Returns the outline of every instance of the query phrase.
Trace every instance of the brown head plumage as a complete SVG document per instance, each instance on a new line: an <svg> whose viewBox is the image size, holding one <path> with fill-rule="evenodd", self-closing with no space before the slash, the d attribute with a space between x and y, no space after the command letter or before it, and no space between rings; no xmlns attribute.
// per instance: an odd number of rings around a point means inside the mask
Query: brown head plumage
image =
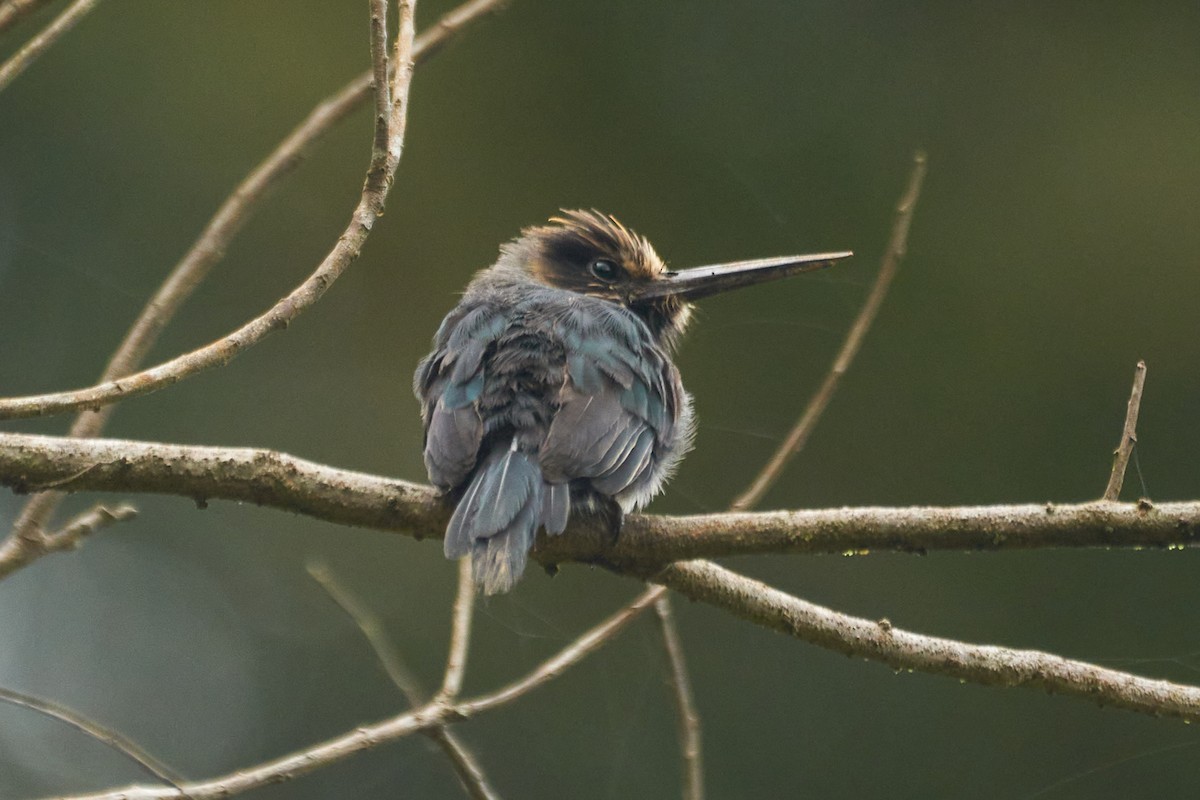
<svg viewBox="0 0 1200 800"><path fill-rule="evenodd" d="M660 344L671 347L689 319L691 301L733 289L822 268L852 254L848 252L779 257L724 263L678 271L669 270L647 240L626 227L614 217L594 210L564 210L546 225L526 228L518 239L502 246L499 262L479 276L485 282L492 279L528 281L621 304L642 319Z"/></svg>
<svg viewBox="0 0 1200 800"><path fill-rule="evenodd" d="M595 210L563 210L546 224L524 229L520 238L502 247L503 261L515 262L534 280L545 285L589 295L625 305L641 317L656 335L670 342L684 329L690 312L689 305L679 298L669 295L642 300L643 288L670 275L665 264L648 240L628 228L615 217Z"/></svg>

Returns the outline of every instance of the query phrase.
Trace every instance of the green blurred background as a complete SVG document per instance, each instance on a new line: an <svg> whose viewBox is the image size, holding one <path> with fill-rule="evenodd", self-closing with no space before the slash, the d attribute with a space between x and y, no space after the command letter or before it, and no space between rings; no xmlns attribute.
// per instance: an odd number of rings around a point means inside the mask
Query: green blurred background
<svg viewBox="0 0 1200 800"><path fill-rule="evenodd" d="M929 152L930 173L913 227L910 254L859 359L804 454L769 494L767 507L1080 501L1102 492L1137 358L1150 364L1137 454L1124 497L1200 497L1200 255L1200 7L1193 3L671 3L516 0L416 71L407 144L389 207L361 258L312 311L229 366L121 407L109 434L140 439L276 448L339 466L423 480L411 372L455 294L505 239L565 206L609 210L647 236L673 265L849 247L854 262L825 273L707 301L678 361L701 417L697 447L653 510L666 513L720 510L774 448L826 370L872 279L915 148ZM361 636L305 573L306 561L320 558L381 617L413 668L432 686L443 664L455 572L436 545L220 502L203 511L172 498L134 498L143 515L66 556L50 557L0 583L0 685L58 700L120 730L190 777L207 777L278 755L404 707ZM0 395L16 395L90 384L141 305L230 190L316 102L367 66L367 3L123 2L104 3L0 96ZM847 659L752 627L707 607L677 604L703 720L711 797L1184 797L1200 792L1198 732L1181 725L1027 691L989 689ZM814 601L926 633L1049 651L1178 681L1200 680L1195 552L1052 552L744 558L731 565ZM648 619L540 693L461 728L505 797L654 798L678 794L674 714L655 628ZM365 110L340 127L270 199L153 352L157 361L204 343L259 312L310 272L348 220L369 154L370 116ZM637 592L636 583L575 565L552 580L535 570L514 593L482 604L467 682L470 693L516 677ZM23 710L0 706L0 797L17 798L127 784L143 776L100 744ZM413 737L254 797L321 798L381 792L409 797L461 797L444 757ZM2 57L64 6L58 3L0 40ZM4 424L7 430L63 432L65 419ZM452 3L422 0L417 19L427 25ZM0 520L6 527L23 500L2 495Z"/></svg>

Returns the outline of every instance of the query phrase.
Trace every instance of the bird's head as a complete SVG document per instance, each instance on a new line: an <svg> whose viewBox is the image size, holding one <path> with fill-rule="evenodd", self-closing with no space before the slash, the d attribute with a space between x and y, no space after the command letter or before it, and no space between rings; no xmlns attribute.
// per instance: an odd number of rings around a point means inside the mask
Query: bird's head
<svg viewBox="0 0 1200 800"><path fill-rule="evenodd" d="M495 269L516 270L538 283L623 304L640 317L660 340L670 344L683 331L690 314L691 301L727 290L826 267L852 253L846 252L761 259L706 266L678 271L669 270L649 242L611 216L592 210L564 210L544 225L524 229L520 237L502 247L502 256Z"/></svg>

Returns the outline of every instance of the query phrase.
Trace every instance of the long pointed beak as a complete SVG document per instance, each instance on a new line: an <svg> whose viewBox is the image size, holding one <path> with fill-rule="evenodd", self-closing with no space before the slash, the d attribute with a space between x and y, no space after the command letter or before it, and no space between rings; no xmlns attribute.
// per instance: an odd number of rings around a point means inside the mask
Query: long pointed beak
<svg viewBox="0 0 1200 800"><path fill-rule="evenodd" d="M706 266L665 273L661 278L637 287L631 300L635 302L673 296L688 300L695 300L729 290L825 268L851 256L852 252L839 252L758 259Z"/></svg>

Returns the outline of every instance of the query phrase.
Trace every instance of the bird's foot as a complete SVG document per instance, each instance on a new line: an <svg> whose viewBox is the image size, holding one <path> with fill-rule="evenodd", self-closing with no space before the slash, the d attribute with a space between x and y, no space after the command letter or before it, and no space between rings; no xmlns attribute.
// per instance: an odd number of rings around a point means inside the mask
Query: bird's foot
<svg viewBox="0 0 1200 800"><path fill-rule="evenodd" d="M615 545L619 539L623 524L624 512L620 505L610 497L597 497L596 513L606 527L609 537L609 546Z"/></svg>

